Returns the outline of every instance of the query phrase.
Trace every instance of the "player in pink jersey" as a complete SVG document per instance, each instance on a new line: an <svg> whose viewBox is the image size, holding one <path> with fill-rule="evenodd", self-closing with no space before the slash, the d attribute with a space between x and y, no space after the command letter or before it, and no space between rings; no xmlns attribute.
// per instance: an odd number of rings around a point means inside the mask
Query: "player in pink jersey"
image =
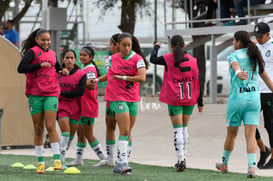
<svg viewBox="0 0 273 181"><path fill-rule="evenodd" d="M119 37L118 43L120 52L113 55L109 57L110 67L108 74L108 82L105 95L105 100L110 102L110 107L115 113L115 117L120 131L118 144L118 148L117 161L115 166L113 170L114 173L119 173L124 174L132 171L132 168L128 164L127 156L128 154L128 145L129 137L131 137L131 132L136 120L137 113L138 109L138 102L140 101L139 88L139 82L144 82L146 78L146 68L148 64L143 58L132 50L132 36L128 33L122 33ZM140 46L138 48L141 53Z"/></svg>
<svg viewBox="0 0 273 181"><path fill-rule="evenodd" d="M151 63L165 66L163 85L160 93L159 100L164 103L168 104L169 115L173 126L174 132L174 141L175 149L178 160L176 164L176 168L178 172L182 172L186 167L186 153L188 145L189 136L188 131L188 126L191 115L195 104L198 102L198 108L199 112L203 113L203 107L202 94L201 85L199 85L199 72L197 64L197 60L193 57L186 53L185 53L183 49L185 45L182 36L178 35L174 35L171 40L172 53L166 54L162 56L158 57L157 54L161 44L159 41L155 45L150 58Z"/></svg>
<svg viewBox="0 0 273 181"><path fill-rule="evenodd" d="M94 166L114 166L115 162L114 161L114 157L115 137L115 133L116 125L115 114L113 110L110 107L109 101L107 101L106 106L106 142L107 160L102 160L97 164ZM110 39L110 50L112 55L119 52L119 47L118 40L120 33L118 33L113 35ZM137 54L141 55L142 58L145 59L145 56L141 49L138 41L136 37L132 35L132 50L136 52ZM129 136L129 140L127 153L127 157L129 158L131 153L132 147L132 136ZM105 67L107 71L109 70L111 65L110 66L111 57L107 57L105 61ZM105 74L98 79L98 82L102 82L107 81L108 75L108 73Z"/></svg>
<svg viewBox="0 0 273 181"><path fill-rule="evenodd" d="M37 29L29 35L29 36L23 43L22 53L23 57L18 67L18 73L25 73L27 78L26 83L26 94L29 99L29 109L32 117L34 128L34 141L36 154L38 158L38 162L37 173L44 173L45 166L44 157L44 149L43 142L44 126L45 124L50 139L54 160L54 169L58 170L62 169L62 164L60 159L59 138L56 129L56 114L58 107L58 98L60 94L60 90L56 72L66 75L68 74L68 70L61 67L57 60L55 52L49 49L50 41L50 34L47 30Z"/></svg>
<svg viewBox="0 0 273 181"><path fill-rule="evenodd" d="M80 54L80 61L84 66L83 71L87 77L86 87L84 94L81 98L81 112L80 125L78 131L78 140L76 150L76 158L71 162L65 165L70 166L83 165L83 155L86 144L85 138L87 139L89 144L100 160L106 160L105 154L100 143L94 135L94 122L96 117L98 117L98 102L97 89L97 85L90 84L90 79L96 79L100 75L99 70L93 60L94 56L94 49L88 46L86 46L81 49Z"/></svg>
<svg viewBox="0 0 273 181"><path fill-rule="evenodd" d="M59 82L61 93L59 100L59 106L57 115L58 119L59 126L61 130L60 149L62 165L64 170L66 168L65 163L65 155L67 146L70 136L73 137L75 133L78 128L79 123L81 114L80 113L81 108L80 105L81 104L80 100L85 91L86 85L86 76L82 70L76 65L76 54L74 50L69 49L64 51L62 55L63 66L68 69L70 75L66 76L59 76Z"/></svg>

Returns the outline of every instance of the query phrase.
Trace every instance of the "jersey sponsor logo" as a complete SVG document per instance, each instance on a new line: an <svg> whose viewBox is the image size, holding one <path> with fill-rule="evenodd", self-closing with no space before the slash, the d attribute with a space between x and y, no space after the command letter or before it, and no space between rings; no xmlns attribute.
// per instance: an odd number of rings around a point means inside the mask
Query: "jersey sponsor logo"
<svg viewBox="0 0 273 181"><path fill-rule="evenodd" d="M120 70L134 70L135 68L135 66L118 66L116 67Z"/></svg>
<svg viewBox="0 0 273 181"><path fill-rule="evenodd" d="M270 49L269 51L268 49L265 54L266 57L270 57L271 53Z"/></svg>
<svg viewBox="0 0 273 181"><path fill-rule="evenodd" d="M60 86L60 87L65 88L70 88L74 89L78 87L78 85L71 83L62 83L61 81Z"/></svg>
<svg viewBox="0 0 273 181"><path fill-rule="evenodd" d="M242 93L247 92L251 92L256 91L256 89L253 85L253 87L240 87L240 88L239 92Z"/></svg>
<svg viewBox="0 0 273 181"><path fill-rule="evenodd" d="M173 78L173 83L186 82L190 82L195 80L194 76L189 77L191 76L187 77L181 77Z"/></svg>

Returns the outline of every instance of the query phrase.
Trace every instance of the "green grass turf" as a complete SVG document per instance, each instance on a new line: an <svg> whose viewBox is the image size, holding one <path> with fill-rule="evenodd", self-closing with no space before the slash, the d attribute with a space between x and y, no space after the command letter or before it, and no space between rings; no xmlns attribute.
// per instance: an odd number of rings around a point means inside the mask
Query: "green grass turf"
<svg viewBox="0 0 273 181"><path fill-rule="evenodd" d="M108 167L94 167L93 165L97 163L97 160L84 160L84 166L78 167L81 172L80 174L66 174L62 171L45 172L44 174L36 174L36 170L29 170L21 168L12 168L11 165L16 162L20 162L25 165L32 164L36 166L37 162L36 157L32 156L8 155L0 155L0 180L7 181L28 181L32 180L39 181L66 181L73 180L80 181L84 180L89 181L89 180L96 181L160 181L238 181L249 180L249 178L246 178L246 174L231 173L225 174L215 171L206 170L194 169L187 168L184 172L176 172L175 168L170 167L150 166L133 163L129 164L133 168L133 172L129 175L121 175L112 173L112 168ZM45 157L46 168L53 166L53 160L49 157ZM254 181L272 181L272 177L261 177L257 176ZM73 159L66 159L67 163Z"/></svg>

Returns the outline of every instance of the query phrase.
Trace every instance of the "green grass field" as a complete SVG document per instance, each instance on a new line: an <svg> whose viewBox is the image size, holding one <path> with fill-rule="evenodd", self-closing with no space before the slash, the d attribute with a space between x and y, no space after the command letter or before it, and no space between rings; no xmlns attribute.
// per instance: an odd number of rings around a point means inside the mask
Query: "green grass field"
<svg viewBox="0 0 273 181"><path fill-rule="evenodd" d="M0 180L9 181L28 181L32 180L39 181L62 181L75 180L80 181L84 180L101 181L165 181L231 181L237 181L250 180L246 176L246 174L241 174L233 173L223 174L219 172L206 170L192 169L188 168L183 172L176 172L175 168L167 167L152 166L142 165L133 163L129 163L133 170L132 174L128 175L118 175L112 173L112 168L108 167L92 167L98 161L90 160L84 160L84 166L78 167L81 172L80 174L66 174L62 171L45 172L44 174L36 174L36 170L29 170L21 168L12 168L11 165L16 162L20 162L25 165L34 163L35 167L37 162L36 157L30 156L6 155L0 155ZM255 181L263 180L261 181L272 181L272 177L256 177ZM45 158L46 168L53 166L53 161L49 158ZM71 161L73 159L67 159L67 161Z"/></svg>

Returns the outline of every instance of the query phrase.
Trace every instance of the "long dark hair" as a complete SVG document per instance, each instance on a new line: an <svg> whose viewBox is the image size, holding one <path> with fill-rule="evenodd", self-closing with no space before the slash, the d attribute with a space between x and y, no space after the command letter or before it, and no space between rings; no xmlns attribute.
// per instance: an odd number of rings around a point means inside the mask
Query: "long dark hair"
<svg viewBox="0 0 273 181"><path fill-rule="evenodd" d="M27 39L26 39L22 42L22 46L21 55L24 56L27 51L31 48L37 45L35 38L40 36L41 34L45 33L49 33L49 31L46 31L48 30L37 28L39 29L37 29L30 34Z"/></svg>
<svg viewBox="0 0 273 181"><path fill-rule="evenodd" d="M171 39L171 44L173 47L173 51L175 63L174 64L175 67L179 67L179 64L186 59L184 57L185 53L183 48L184 46L184 40L182 36L180 35L174 35Z"/></svg>
<svg viewBox="0 0 273 181"><path fill-rule="evenodd" d="M114 45L116 45L118 43L119 39L120 33L115 33L117 34L112 35L111 40Z"/></svg>
<svg viewBox="0 0 273 181"><path fill-rule="evenodd" d="M93 59L94 58L94 54L95 52L93 48L89 46L84 46L83 48L82 46L81 52L83 50L84 51L88 54L89 54L90 57L93 56L92 60L91 58L91 63L94 64L95 67L97 72L97 74L98 78L101 74L96 64Z"/></svg>
<svg viewBox="0 0 273 181"><path fill-rule="evenodd" d="M68 52L72 52L74 55L75 59L77 59L77 56L75 51L71 49L66 49L68 50L63 51L61 56L63 60L64 58L66 53ZM80 68L75 62L74 66L78 68ZM62 67L65 68L65 64L63 63L62 62Z"/></svg>
<svg viewBox="0 0 273 181"><path fill-rule="evenodd" d="M263 73L264 69L264 62L259 50L258 49L256 45L250 40L250 36L248 32L244 31L239 31L234 34L234 38L236 41L240 41L240 49L243 48L247 48L248 50L247 52L253 66L253 71L255 71L257 63L258 63L259 67L259 73Z"/></svg>
<svg viewBox="0 0 273 181"><path fill-rule="evenodd" d="M138 54L143 58L145 65L146 69L148 69L149 65L149 64L145 57L144 53L143 53L138 40L135 36L133 36L129 33L121 33L118 39L119 44L124 38L130 38L132 41L132 50Z"/></svg>

